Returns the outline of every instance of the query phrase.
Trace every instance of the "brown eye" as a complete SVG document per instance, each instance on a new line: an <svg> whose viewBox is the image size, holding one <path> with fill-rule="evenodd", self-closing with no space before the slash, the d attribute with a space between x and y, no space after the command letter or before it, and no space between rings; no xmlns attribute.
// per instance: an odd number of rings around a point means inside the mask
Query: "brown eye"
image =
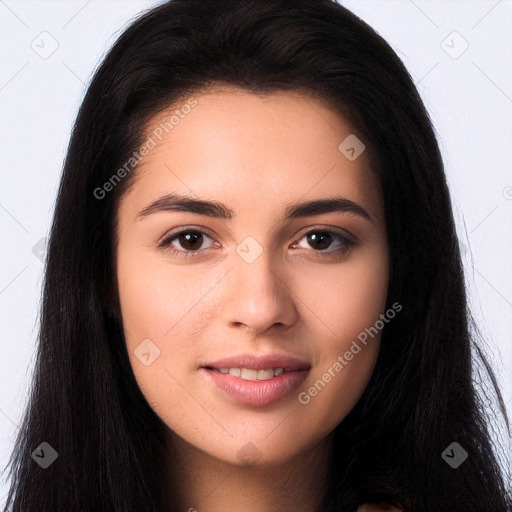
<svg viewBox="0 0 512 512"><path fill-rule="evenodd" d="M190 250L195 250L199 249L203 241L203 237L201 233L197 232L185 232L178 235L177 238L182 248Z"/></svg>
<svg viewBox="0 0 512 512"><path fill-rule="evenodd" d="M321 250L328 248L331 244L333 238L331 234L327 232L312 232L307 235L308 242L314 249Z"/></svg>
<svg viewBox="0 0 512 512"><path fill-rule="evenodd" d="M317 229L309 232L303 235L302 239L306 239L308 247L299 243L298 247L308 249L313 249L313 253L317 253L322 256L329 257L342 255L349 251L352 247L357 245L357 240L348 234L344 234L328 230Z"/></svg>
<svg viewBox="0 0 512 512"><path fill-rule="evenodd" d="M205 233L199 230L185 229L178 232L173 232L166 236L158 245L160 247L174 255L185 256L192 256L202 251L202 246L206 238L211 240L211 238Z"/></svg>

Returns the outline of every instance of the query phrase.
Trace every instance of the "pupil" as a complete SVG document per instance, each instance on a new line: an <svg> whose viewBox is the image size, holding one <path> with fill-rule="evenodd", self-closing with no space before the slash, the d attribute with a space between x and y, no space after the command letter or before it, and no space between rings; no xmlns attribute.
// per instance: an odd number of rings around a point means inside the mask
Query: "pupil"
<svg viewBox="0 0 512 512"><path fill-rule="evenodd" d="M331 240L331 235L327 233L313 233L308 235L308 240L309 242L313 242L317 244L317 249L323 249L327 248L330 244ZM326 240L327 238L327 242L326 244Z"/></svg>
<svg viewBox="0 0 512 512"><path fill-rule="evenodd" d="M198 233L185 233L187 234L182 234L180 237L180 242L184 248L187 248L193 250L197 248L195 247L188 247L188 245L192 245L197 244L199 238L199 246L201 241L202 235Z"/></svg>

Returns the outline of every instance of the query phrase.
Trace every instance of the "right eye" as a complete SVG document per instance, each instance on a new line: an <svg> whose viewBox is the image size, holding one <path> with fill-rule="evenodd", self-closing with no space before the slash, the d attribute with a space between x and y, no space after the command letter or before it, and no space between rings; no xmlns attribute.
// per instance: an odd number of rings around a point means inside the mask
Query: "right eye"
<svg viewBox="0 0 512 512"><path fill-rule="evenodd" d="M205 232L197 229L187 228L172 232L165 236L163 240L157 245L160 247L174 255L184 256L187 257L196 255L200 252L199 248L203 244L205 236L211 240L212 240ZM172 245L176 240L184 250L176 249L176 245Z"/></svg>

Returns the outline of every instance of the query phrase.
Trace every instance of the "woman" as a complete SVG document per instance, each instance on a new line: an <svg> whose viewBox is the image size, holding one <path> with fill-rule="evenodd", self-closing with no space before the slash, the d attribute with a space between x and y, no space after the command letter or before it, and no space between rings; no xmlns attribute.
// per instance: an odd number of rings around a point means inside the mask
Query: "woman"
<svg viewBox="0 0 512 512"><path fill-rule="evenodd" d="M472 380L472 354L485 362L508 427L502 396L477 342L467 308L462 266L442 161L428 115L406 69L387 43L362 21L332 0L220 0L174 0L147 12L123 33L96 73L79 112L65 163L49 245L36 370L30 403L13 453L11 490L6 511L208 511L293 509L307 511L507 511L512 502L489 438L487 420Z"/></svg>

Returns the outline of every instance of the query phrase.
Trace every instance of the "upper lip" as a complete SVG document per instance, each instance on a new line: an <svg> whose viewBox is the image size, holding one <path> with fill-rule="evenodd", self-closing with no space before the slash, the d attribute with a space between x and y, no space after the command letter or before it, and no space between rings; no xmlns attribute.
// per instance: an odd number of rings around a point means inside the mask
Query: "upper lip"
<svg viewBox="0 0 512 512"><path fill-rule="evenodd" d="M203 368L237 368L258 369L281 368L287 371L292 371L309 370L311 365L301 359L290 355L284 354L255 355L249 354L240 354L213 361L202 365Z"/></svg>

